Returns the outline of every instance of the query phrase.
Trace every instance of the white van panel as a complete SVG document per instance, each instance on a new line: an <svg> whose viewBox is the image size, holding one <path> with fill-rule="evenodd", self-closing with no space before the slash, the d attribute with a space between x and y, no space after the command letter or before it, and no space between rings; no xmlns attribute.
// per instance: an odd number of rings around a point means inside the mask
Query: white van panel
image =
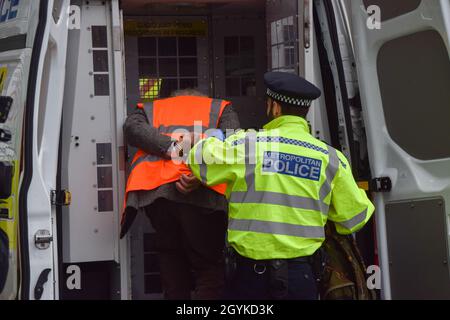
<svg viewBox="0 0 450 320"><path fill-rule="evenodd" d="M74 263L104 261L119 261L118 223L123 204L119 192L123 193L124 178L118 176L124 173L123 168L119 170L119 159L121 155L119 148L123 146L120 133L125 111L123 95L122 82L116 82L116 68L122 68L116 62L116 53L121 55L121 51L114 51L110 3L102 1L89 1L89 3L83 2L81 6L81 29L69 31L68 81L65 90L63 135L62 186L72 192L72 205L63 210L63 263Z"/></svg>
<svg viewBox="0 0 450 320"><path fill-rule="evenodd" d="M441 100L448 91L448 79L424 76L428 70L449 68L449 63L445 58L446 54L438 55L443 61L436 61L429 57L436 55L443 46L429 47L413 38L427 32L425 40L432 40L429 32L433 30L439 34L441 43L450 56L450 33L449 0L418 1L418 7L408 7L400 14L392 14L392 1L351 1L352 23L363 109L365 115L372 175L374 177L389 177L392 181L392 190L388 193L379 193L375 194L377 227L382 277L382 296L387 299L395 298L399 299L417 297L424 292L428 292L428 297L447 298L450 291L448 275L449 238L450 168L450 158L423 154L420 149L422 145L427 150L449 151L447 130L448 124L448 100ZM442 243L431 243L417 242L421 237L409 237L409 246L415 248L414 253L401 258L394 255L403 236L411 236L407 229L409 220L403 224L404 228L394 228L390 223L398 226L396 219L400 216L421 221L417 215L428 210L430 216L429 223L438 223L431 229L445 237ZM384 12L391 14L382 21L380 29L370 29L368 25L369 17L365 9L365 4L375 3L380 6L382 18ZM413 277L419 273L423 279L427 276L445 275L443 278L434 278L436 286L431 293L427 284L416 281L411 289L399 280L404 276ZM412 57L416 57L416 61L395 74L395 78L407 74L408 78L385 87L390 77L384 77L386 72L401 65ZM393 132L388 125L393 122L392 111L403 110L403 123L397 122L395 128L402 130ZM420 139L411 138L408 145L401 145L397 142L399 133L414 136L421 133ZM395 46L399 41L403 44L396 48L405 48L404 44L415 44L415 48L404 54L395 51ZM433 251L432 260L424 259L417 261L413 259L422 254L422 250ZM421 108L412 106L410 98L426 99ZM393 60L397 61L387 70L383 64ZM437 108L441 108L438 114L430 118L428 112L436 112ZM439 92L431 92L442 85L447 87ZM431 265L437 269L423 269L422 267ZM417 89L416 83L420 83L423 90ZM424 142L422 137L434 136ZM426 55L416 55L421 49ZM431 215L438 217L442 215L439 219L431 219ZM398 102L392 105L393 98ZM428 230L428 226L424 226L423 230ZM422 112L423 116L417 117Z"/></svg>

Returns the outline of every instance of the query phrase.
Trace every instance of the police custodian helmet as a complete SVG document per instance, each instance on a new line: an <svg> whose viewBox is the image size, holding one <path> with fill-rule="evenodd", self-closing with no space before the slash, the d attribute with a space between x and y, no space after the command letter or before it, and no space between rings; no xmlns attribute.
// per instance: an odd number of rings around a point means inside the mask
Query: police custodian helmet
<svg viewBox="0 0 450 320"><path fill-rule="evenodd" d="M265 85L267 86L267 95L276 101L294 106L309 108L314 100L320 97L321 91L314 85L305 79L294 74L282 72L267 72L264 76Z"/></svg>

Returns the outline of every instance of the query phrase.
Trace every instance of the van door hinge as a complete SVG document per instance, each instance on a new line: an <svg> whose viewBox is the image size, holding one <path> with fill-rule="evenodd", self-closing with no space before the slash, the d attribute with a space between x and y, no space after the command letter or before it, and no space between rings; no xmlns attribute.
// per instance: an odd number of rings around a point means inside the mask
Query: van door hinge
<svg viewBox="0 0 450 320"><path fill-rule="evenodd" d="M38 249L43 250L48 249L50 246L50 244L53 240L53 236L51 235L49 230L38 230L35 235L35 245Z"/></svg>
<svg viewBox="0 0 450 320"><path fill-rule="evenodd" d="M51 193L51 204L57 206L69 206L71 203L71 192L67 190L52 190Z"/></svg>
<svg viewBox="0 0 450 320"><path fill-rule="evenodd" d="M390 178L388 177L378 177L380 178L375 178L371 180L371 185L370 187L371 191L376 192L390 192L392 188L392 183Z"/></svg>
<svg viewBox="0 0 450 320"><path fill-rule="evenodd" d="M375 178L370 181L358 181L358 186L362 189L366 191L375 192L390 192L392 188L392 183L390 178L388 177L378 177L380 178Z"/></svg>

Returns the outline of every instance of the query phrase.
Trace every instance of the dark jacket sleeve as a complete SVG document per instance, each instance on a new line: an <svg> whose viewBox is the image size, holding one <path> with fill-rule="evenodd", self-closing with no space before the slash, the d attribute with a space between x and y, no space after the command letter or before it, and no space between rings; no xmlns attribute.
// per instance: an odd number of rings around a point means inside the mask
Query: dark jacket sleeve
<svg viewBox="0 0 450 320"><path fill-rule="evenodd" d="M131 146L142 150L147 153L161 157L166 157L166 153L172 143L172 139L168 136L160 134L158 130L149 125L145 112L140 109L136 109L132 114L128 116L124 125L124 133L127 143Z"/></svg>
<svg viewBox="0 0 450 320"><path fill-rule="evenodd" d="M223 132L227 129L233 129L235 130L240 128L240 122L237 114L234 109L232 105L230 104L224 109L220 118L219 123L219 127Z"/></svg>

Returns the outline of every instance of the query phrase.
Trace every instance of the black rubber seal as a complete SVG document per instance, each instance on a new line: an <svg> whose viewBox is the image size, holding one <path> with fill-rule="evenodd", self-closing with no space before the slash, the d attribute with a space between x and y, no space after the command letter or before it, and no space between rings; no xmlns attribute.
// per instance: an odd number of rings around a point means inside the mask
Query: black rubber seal
<svg viewBox="0 0 450 320"><path fill-rule="evenodd" d="M354 144L354 140L350 109L350 105L345 78L344 68L342 62L342 58L340 50L338 34L337 33L337 26L333 6L331 0L326 0L323 2L327 17L328 27L333 48L333 53L335 58L338 75L338 79L340 87L340 92L342 99L344 115L349 144L352 167L354 174L358 172L358 161Z"/></svg>
<svg viewBox="0 0 450 320"><path fill-rule="evenodd" d="M27 96L26 99L24 120L23 147L22 154L23 160L23 178L19 194L19 224L20 232L21 280L21 300L29 300L30 296L30 267L29 252L28 229L28 214L27 201L29 189L33 175L33 167L32 165L33 157L32 153L33 149L33 120L34 114L35 94L37 86L38 71L41 52L45 31L47 19L48 0L41 0L40 3L38 24L32 52L28 82Z"/></svg>

